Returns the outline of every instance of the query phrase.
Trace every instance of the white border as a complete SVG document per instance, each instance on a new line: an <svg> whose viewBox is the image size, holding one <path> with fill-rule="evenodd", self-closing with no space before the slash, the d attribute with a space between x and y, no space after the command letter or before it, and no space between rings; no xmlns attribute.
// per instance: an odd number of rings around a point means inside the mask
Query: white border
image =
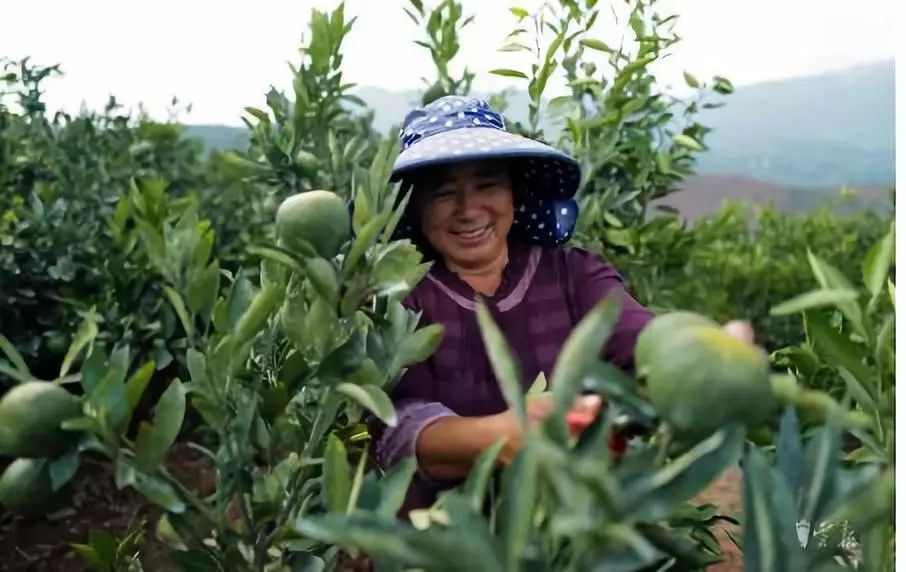
<svg viewBox="0 0 906 572"><path fill-rule="evenodd" d="M895 21L895 100L896 104L895 115L895 133L896 137L895 154L896 177L897 187L906 189L906 65L906 0L891 0L896 4ZM903 216L901 212L903 208L901 201L895 198L896 226L896 266L903 268L903 260L906 256L904 248ZM900 526L896 535L896 546L904 546L901 538L903 521L902 516L906 507L906 499L901 491L895 498L895 520ZM897 399L896 408L896 425L900 425L900 421L904 413L904 396L901 392ZM896 443L896 457L902 459L906 453L906 442L902 437ZM895 570L906 571L906 558L902 557L896 559ZM896 353L902 355L903 335L896 335ZM897 333L901 332L900 312L896 312L895 320ZM895 296L897 306L902 306L903 296L899 290ZM903 376L897 375L897 382Z"/></svg>

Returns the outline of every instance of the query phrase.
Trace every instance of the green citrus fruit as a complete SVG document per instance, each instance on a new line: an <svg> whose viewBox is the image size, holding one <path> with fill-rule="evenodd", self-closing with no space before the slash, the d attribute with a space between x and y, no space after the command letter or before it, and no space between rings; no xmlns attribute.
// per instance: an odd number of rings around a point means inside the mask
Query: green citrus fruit
<svg viewBox="0 0 906 572"><path fill-rule="evenodd" d="M767 420L774 406L774 402L770 381L770 366L767 354L757 347L731 336L721 328L708 325L690 325L675 331L671 339L666 341L645 358L646 378L650 399L659 416L671 426L677 435L691 439L701 439L727 425L738 423L754 426Z"/></svg>
<svg viewBox="0 0 906 572"><path fill-rule="evenodd" d="M718 327L717 323L705 317L695 313L686 311L677 311L656 316L641 332L638 338L634 352L637 372L640 377L647 377L647 366L650 362L656 350L670 341L682 329L692 326L709 326Z"/></svg>
<svg viewBox="0 0 906 572"><path fill-rule="evenodd" d="M306 242L312 246L321 257L331 259L338 253L341 245L350 238L350 219L348 210L342 199L334 193L322 190L314 190L294 195L284 200L278 209L276 216L277 237L290 249L299 252L304 252Z"/></svg>
<svg viewBox="0 0 906 572"><path fill-rule="evenodd" d="M0 452L19 457L33 458L52 457L66 450L77 437L75 433L63 430L60 426L63 421L81 415L81 405L79 400L60 386L46 382L28 382L14 387L4 395L0 401Z"/></svg>
<svg viewBox="0 0 906 572"><path fill-rule="evenodd" d="M59 491L53 492L48 464L45 459L26 459L20 458L12 462L0 476L0 503L8 510L15 513L34 516L46 513L57 508L61 505L65 495Z"/></svg>

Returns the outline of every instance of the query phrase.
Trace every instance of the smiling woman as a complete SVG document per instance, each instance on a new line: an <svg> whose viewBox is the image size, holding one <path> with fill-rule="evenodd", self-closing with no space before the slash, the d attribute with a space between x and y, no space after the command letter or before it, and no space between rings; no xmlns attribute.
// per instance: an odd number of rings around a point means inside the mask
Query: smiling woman
<svg viewBox="0 0 906 572"><path fill-rule="evenodd" d="M522 429L503 398L484 347L476 315L476 298L482 299L515 353L526 390L540 373L550 377L558 352L577 323L605 296L614 296L621 303L621 315L608 342L601 350L604 359L624 369L632 369L634 346L639 333L653 316L629 295L617 271L591 252L564 246L573 234L578 208L573 198L581 178L577 161L547 145L506 132L503 120L484 100L449 96L408 114L401 135L403 148L395 163L393 178L413 186L413 198L400 226L400 236L413 239L434 266L404 302L410 309L421 313L422 322L444 325L445 335L439 349L427 360L410 368L391 393L399 421L393 429L376 422L372 425L379 463L386 467L415 454L419 469L400 514L432 504L438 492L466 476L480 453L503 437L506 443L498 460L506 464L522 446ZM535 423L550 413L553 404L548 393L528 400L529 416ZM569 415L592 420L603 406L597 397L578 400Z"/></svg>

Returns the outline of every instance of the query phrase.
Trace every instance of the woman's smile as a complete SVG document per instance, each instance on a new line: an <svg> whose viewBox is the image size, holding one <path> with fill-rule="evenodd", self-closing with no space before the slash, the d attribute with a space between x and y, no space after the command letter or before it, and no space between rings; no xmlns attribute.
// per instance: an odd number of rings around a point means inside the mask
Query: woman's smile
<svg viewBox="0 0 906 572"><path fill-rule="evenodd" d="M474 246L482 243L488 238L492 229L492 225L488 224L486 225L466 230L452 231L451 232L456 238L459 243L465 246Z"/></svg>

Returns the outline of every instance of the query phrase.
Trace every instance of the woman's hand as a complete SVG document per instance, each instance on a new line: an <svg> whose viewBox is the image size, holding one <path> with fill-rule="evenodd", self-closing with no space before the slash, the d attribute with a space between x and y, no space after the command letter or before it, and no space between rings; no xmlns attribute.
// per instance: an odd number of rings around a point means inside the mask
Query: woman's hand
<svg viewBox="0 0 906 572"><path fill-rule="evenodd" d="M493 417L495 425L499 427L500 433L506 436L507 440L498 459L505 464L511 462L523 445L524 437L521 426L513 410L509 409ZM603 401L601 397L596 395L587 395L576 398L572 407L566 414L566 418L572 432L580 432L597 417L603 406ZM545 393L526 400L526 410L529 427L534 428L553 412L554 408L553 394Z"/></svg>

